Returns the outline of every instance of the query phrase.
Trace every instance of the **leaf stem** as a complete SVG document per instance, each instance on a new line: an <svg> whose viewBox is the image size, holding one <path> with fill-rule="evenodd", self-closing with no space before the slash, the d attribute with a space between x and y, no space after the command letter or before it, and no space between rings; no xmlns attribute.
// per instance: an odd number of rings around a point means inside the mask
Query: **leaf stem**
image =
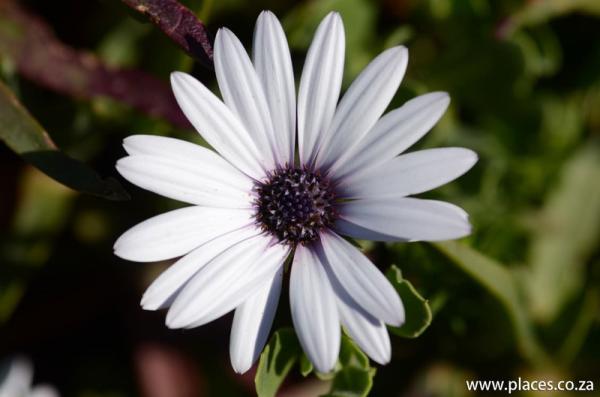
<svg viewBox="0 0 600 397"><path fill-rule="evenodd" d="M197 60L207 68L212 69L213 65L212 59L213 55L212 39L203 22L199 20L193 12L175 0L121 0L128 6L145 16L165 33L168 37L182 48L193 58Z"/></svg>

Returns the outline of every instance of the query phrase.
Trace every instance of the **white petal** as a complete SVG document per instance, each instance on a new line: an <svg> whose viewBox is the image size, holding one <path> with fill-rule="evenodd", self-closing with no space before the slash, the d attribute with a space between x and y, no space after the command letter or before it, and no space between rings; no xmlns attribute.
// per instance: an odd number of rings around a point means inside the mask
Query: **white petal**
<svg viewBox="0 0 600 397"><path fill-rule="evenodd" d="M386 50L372 61L356 79L349 88L337 107L330 129L325 136L317 158L317 168L326 170L352 146L358 143L361 138L372 128L388 106L396 91L405 73L408 60L408 50L404 47L400 46Z"/></svg>
<svg viewBox="0 0 600 397"><path fill-rule="evenodd" d="M332 168L332 172L338 180L350 175L356 174L383 163L391 159L408 148L426 134L439 120L447 108L450 101L449 95L442 92L434 92L417 97L407 102L403 106L384 115L373 127L362 140L344 155Z"/></svg>
<svg viewBox="0 0 600 397"><path fill-rule="evenodd" d="M277 308L282 285L283 267L281 267L275 274L272 279L268 280L264 285L236 309L231 330L230 345L230 359L235 372L240 373L245 373L257 360L267 340Z"/></svg>
<svg viewBox="0 0 600 397"><path fill-rule="evenodd" d="M338 13L332 12L320 23L306 57L300 82L298 98L298 138L300 162L305 165L313 163L324 135L329 129L339 96L343 74L345 47L345 40L343 24L341 18Z"/></svg>
<svg viewBox="0 0 600 397"><path fill-rule="evenodd" d="M11 397L25 395L30 389L33 378L33 366L29 359L19 356L10 361L8 370L4 378L0 378L0 397Z"/></svg>
<svg viewBox="0 0 600 397"><path fill-rule="evenodd" d="M290 301L293 323L301 345L308 358L313 364L317 371L325 373L332 370L336 362L339 352L341 335L338 312L336 306L335 296L329 281L321 260L312 249L299 245L296 249L292 266L290 282Z"/></svg>
<svg viewBox="0 0 600 397"><path fill-rule="evenodd" d="M334 229L338 234L352 237L356 239L363 240L394 242L403 241L407 242L411 240L404 240L397 237L376 232L372 230L368 229L347 221L343 219L338 218L335 222Z"/></svg>
<svg viewBox="0 0 600 397"><path fill-rule="evenodd" d="M124 139L123 146L129 155L146 155L176 160L192 165L195 168L206 170L207 173L217 173L222 176L224 182L244 190L252 189L252 179L240 171L215 152L211 150L196 144L178 139L167 137L151 135L133 135Z"/></svg>
<svg viewBox="0 0 600 397"><path fill-rule="evenodd" d="M232 208L250 208L252 199L251 190L251 184L246 180L242 186L233 185L228 179L229 173L223 172L217 167L211 167L210 162L202 166L182 159L176 159L146 155L133 155L118 160L116 167L120 174L130 182L144 189L151 191L160 195L190 204Z"/></svg>
<svg viewBox="0 0 600 397"><path fill-rule="evenodd" d="M271 279L282 265L289 252L289 247L278 244L272 245L271 238L261 235L241 242L225 251L209 263L186 284L174 301L167 315L167 326L171 328L190 328L200 326L222 316L232 310L243 302L267 280Z"/></svg>
<svg viewBox="0 0 600 397"><path fill-rule="evenodd" d="M327 232L321 234L320 244L327 259L325 266L330 269L341 285L360 306L376 318L394 326L400 326L404 321L404 309L401 301L395 289L381 272L367 257L351 244L336 234Z"/></svg>
<svg viewBox="0 0 600 397"><path fill-rule="evenodd" d="M242 122L261 152L267 160L265 164L268 169L273 169L279 162L279 150L266 98L263 89L248 55L237 37L229 29L223 28L217 32L214 49L214 56L215 70L221 93L225 103Z"/></svg>
<svg viewBox="0 0 600 397"><path fill-rule="evenodd" d="M457 178L469 170L477 162L477 155L473 151L462 148L436 148L409 153L395 158L356 176L349 176L338 187L338 192L341 197L350 198L370 198L401 197L421 193L436 188Z"/></svg>
<svg viewBox="0 0 600 397"><path fill-rule="evenodd" d="M296 123L296 104L295 85L291 57L287 41L281 24L271 11L263 11L258 18L254 34L253 55L254 65L267 99L279 150L280 159L290 164L294 163L294 154Z"/></svg>
<svg viewBox="0 0 600 397"><path fill-rule="evenodd" d="M252 178L259 179L264 176L265 167L268 163L268 157L260 152L255 142L246 129L228 107L200 82L188 74L174 71L171 75L171 82L174 94L180 107L188 119L196 129L211 146L233 165Z"/></svg>
<svg viewBox="0 0 600 397"><path fill-rule="evenodd" d="M58 392L54 387L47 385L36 385L32 390L28 396L29 397L59 397L59 393Z"/></svg>
<svg viewBox="0 0 600 397"><path fill-rule="evenodd" d="M337 304L341 322L349 336L354 340L364 353L376 362L383 365L388 363L391 358L391 345L389 335L383 322L377 319L367 312L351 298L349 294L338 284L333 283L337 298Z"/></svg>
<svg viewBox="0 0 600 397"><path fill-rule="evenodd" d="M440 201L411 198L396 198L392 199L364 199L348 202L340 205L340 217L346 221L376 232L396 237L400 240L421 241L440 241L460 238L470 234L471 229L468 220L468 215L461 209L454 205Z"/></svg>
<svg viewBox="0 0 600 397"><path fill-rule="evenodd" d="M125 259L140 262L157 261L174 258L185 254L197 247L214 238L252 223L253 210L235 209L228 209L192 206L171 211L151 218L133 227L120 236L114 245L115 255Z"/></svg>
<svg viewBox="0 0 600 397"><path fill-rule="evenodd" d="M205 243L177 261L161 274L147 289L142 298L141 305L146 310L155 310L169 306L181 288L202 268L225 250L235 245L244 240L258 235L261 232L253 226L249 226L224 234Z"/></svg>
<svg viewBox="0 0 600 397"><path fill-rule="evenodd" d="M206 176L219 179L223 184L245 192L250 191L253 187L253 180L232 165L222 157L215 152L199 145L178 139L160 136L148 135L133 135L124 139L123 146L129 155L135 156L139 155L144 156L151 156L155 158L176 161L181 164L185 164L186 169L193 168L195 172L201 171Z"/></svg>

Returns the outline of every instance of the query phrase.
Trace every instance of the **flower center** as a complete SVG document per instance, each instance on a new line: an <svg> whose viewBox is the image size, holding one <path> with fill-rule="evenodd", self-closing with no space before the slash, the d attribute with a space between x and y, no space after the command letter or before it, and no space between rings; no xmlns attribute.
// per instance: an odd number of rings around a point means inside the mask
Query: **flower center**
<svg viewBox="0 0 600 397"><path fill-rule="evenodd" d="M320 230L331 226L337 216L334 205L335 193L328 179L315 172L306 169L287 167L278 169L267 175L267 180L263 182L256 182L255 189L259 197L255 200L256 210L256 219L261 228L275 236L282 242L294 245L298 243L305 244L318 238Z"/></svg>

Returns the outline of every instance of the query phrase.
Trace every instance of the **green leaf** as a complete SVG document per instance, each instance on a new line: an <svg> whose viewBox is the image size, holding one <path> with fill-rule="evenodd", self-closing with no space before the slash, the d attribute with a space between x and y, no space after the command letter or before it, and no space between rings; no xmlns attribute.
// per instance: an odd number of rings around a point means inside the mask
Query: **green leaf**
<svg viewBox="0 0 600 397"><path fill-rule="evenodd" d="M456 241L432 243L434 247L447 257L456 265L472 277L497 298L506 310L511 320L519 349L522 355L535 366L544 366L549 364L549 359L546 353L539 344L534 334L530 319L526 310L526 305L523 301L517 286L517 282L512 273L504 266L469 246Z"/></svg>
<svg viewBox="0 0 600 397"><path fill-rule="evenodd" d="M376 370L370 367L368 358L356 345L351 339L344 335L342 338L339 359L339 369L335 374L332 380L332 385L330 391L321 397L363 397L367 396L372 386L374 377Z"/></svg>
<svg viewBox="0 0 600 397"><path fill-rule="evenodd" d="M343 334L340 348L339 359L339 363L343 368L349 366L353 366L365 370L370 368L368 358L349 337Z"/></svg>
<svg viewBox="0 0 600 397"><path fill-rule="evenodd" d="M400 269L393 264L386 273L387 277L390 281L400 296L404 306L406 321L401 327L389 327L390 331L399 336L410 338L415 338L421 335L429 326L432 320L432 312L427 299L422 297L408 280L403 279Z"/></svg>
<svg viewBox="0 0 600 397"><path fill-rule="evenodd" d="M373 380L376 370L373 368L365 370L350 366L339 371L334 378L330 392L322 396L325 397L363 397L368 395L368 393L372 387Z"/></svg>
<svg viewBox="0 0 600 397"><path fill-rule="evenodd" d="M303 353L294 331L290 328L284 328L275 332L261 355L255 379L256 390L258 397L274 397L288 374L296 362L300 362L300 371L305 377L313 370L313 366ZM375 369L370 367L368 358L348 337L344 335L341 342L339 360L334 373L326 374L315 373L319 379L331 380L331 389L326 397L359 397L367 395L372 386Z"/></svg>
<svg viewBox="0 0 600 397"><path fill-rule="evenodd" d="M77 160L70 158L58 149L48 134L38 122L34 119L5 85L0 81L0 140L4 141L12 150L53 179L75 190L113 200L124 200L130 197L117 180L111 178L103 179L93 170Z"/></svg>
<svg viewBox="0 0 600 397"><path fill-rule="evenodd" d="M550 193L532 228L533 234L527 269L523 279L527 287L526 291L529 299L529 307L536 319L544 323L552 322L567 302L583 288L585 279L585 265L589 257L595 252L600 235L600 184L591 181L600 181L600 145L589 144L575 154L562 169L558 185Z"/></svg>
<svg viewBox="0 0 600 397"><path fill-rule="evenodd" d="M600 15L600 3L596 0L547 0L541 1L525 2L523 7L515 13L505 22L508 33L512 33L518 29L529 26L535 26L545 23L554 18L561 17L576 12L592 15Z"/></svg>
<svg viewBox="0 0 600 397"><path fill-rule="evenodd" d="M300 358L300 370L301 374L305 377L309 375L313 370L314 369L312 364L306 355L306 354L303 353Z"/></svg>
<svg viewBox="0 0 600 397"><path fill-rule="evenodd" d="M261 355L255 379L256 392L259 397L271 397L275 396L277 391L296 361L298 361L301 354L301 348L293 330L290 328L284 328L275 332Z"/></svg>

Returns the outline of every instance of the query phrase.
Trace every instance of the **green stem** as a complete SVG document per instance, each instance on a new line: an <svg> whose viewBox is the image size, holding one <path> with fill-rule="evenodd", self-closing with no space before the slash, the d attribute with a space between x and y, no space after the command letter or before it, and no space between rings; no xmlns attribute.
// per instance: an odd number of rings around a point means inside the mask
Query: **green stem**
<svg viewBox="0 0 600 397"><path fill-rule="evenodd" d="M586 294L578 316L559 350L557 355L562 363L566 366L573 362L583 345L598 313L599 307L599 295L597 289L589 289Z"/></svg>

